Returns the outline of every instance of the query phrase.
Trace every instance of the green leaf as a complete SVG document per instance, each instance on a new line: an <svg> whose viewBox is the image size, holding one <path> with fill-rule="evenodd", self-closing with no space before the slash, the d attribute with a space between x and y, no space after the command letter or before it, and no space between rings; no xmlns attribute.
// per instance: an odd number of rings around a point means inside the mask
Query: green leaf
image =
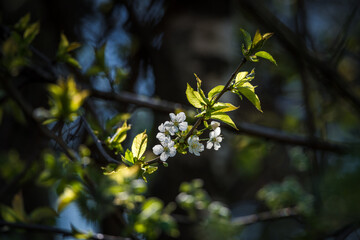
<svg viewBox="0 0 360 240"><path fill-rule="evenodd" d="M131 149L134 157L138 159L140 159L146 150L147 144L147 138L146 129L144 132L139 134L134 138Z"/></svg>
<svg viewBox="0 0 360 240"><path fill-rule="evenodd" d="M215 87L209 91L208 95L208 99L211 100L212 100L212 99L215 95L219 93L224 89L224 85L219 85Z"/></svg>
<svg viewBox="0 0 360 240"><path fill-rule="evenodd" d="M38 22L36 22L32 24L28 27L26 29L24 33L24 38L27 44L30 44L39 32L40 30L40 23Z"/></svg>
<svg viewBox="0 0 360 240"><path fill-rule="evenodd" d="M235 124L232 120L226 113L221 112L217 112L212 114L211 113L211 118L214 119L219 120L229 125L237 130L238 130L238 129Z"/></svg>
<svg viewBox="0 0 360 240"><path fill-rule="evenodd" d="M62 211L65 207L77 198L77 194L72 188L68 187L66 187L63 192L58 199L58 204L57 211L58 213Z"/></svg>
<svg viewBox="0 0 360 240"><path fill-rule="evenodd" d="M133 154L128 148L125 153L125 156L121 156L123 162L128 165L130 166L134 165L135 161L134 160Z"/></svg>
<svg viewBox="0 0 360 240"><path fill-rule="evenodd" d="M186 95L188 100L191 105L192 105L196 108L202 108L202 106L201 102L198 97L197 98L195 94L193 94L197 91L193 91L195 90L188 84L187 83Z"/></svg>
<svg viewBox="0 0 360 240"><path fill-rule="evenodd" d="M66 51L69 45L69 44L68 40L64 33L61 33L60 40L60 41L57 54L58 56L63 55Z"/></svg>
<svg viewBox="0 0 360 240"><path fill-rule="evenodd" d="M14 211L16 215L21 221L25 221L26 217L26 214L24 209L23 198L21 192L18 192L14 197L12 202L13 208Z"/></svg>
<svg viewBox="0 0 360 240"><path fill-rule="evenodd" d="M81 66L77 60L71 57L68 57L66 60L66 62L75 67L81 69Z"/></svg>
<svg viewBox="0 0 360 240"><path fill-rule="evenodd" d="M8 222L15 222L20 220L21 221L14 210L8 206L1 204L0 205L0 215L2 218L3 219Z"/></svg>
<svg viewBox="0 0 360 240"><path fill-rule="evenodd" d="M74 50L82 46L81 45L81 44L77 42L73 42L69 44L69 45L66 49L67 52L73 51Z"/></svg>
<svg viewBox="0 0 360 240"><path fill-rule="evenodd" d="M277 64L274 58L267 52L263 51L260 51L254 54L258 57L260 57L268 60L276 65L277 65Z"/></svg>
<svg viewBox="0 0 360 240"><path fill-rule="evenodd" d="M218 113L221 112L226 112L233 111L239 108L240 107L237 107L229 103L223 103L219 102L215 104L214 105L211 110L212 110L212 114Z"/></svg>
<svg viewBox="0 0 360 240"><path fill-rule="evenodd" d="M243 95L261 112L262 112L259 98L258 97L255 93L255 87L248 82L247 82L242 85L242 86L237 88L238 91L237 94L241 93Z"/></svg>
<svg viewBox="0 0 360 240"><path fill-rule="evenodd" d="M55 210L49 207L39 207L41 208L37 208L33 211L31 213L29 217L29 221L33 223L37 223L41 222L45 220L52 219L58 216L58 215Z"/></svg>
<svg viewBox="0 0 360 240"><path fill-rule="evenodd" d="M251 35L245 30L244 29L240 29L241 33L242 33L243 41L245 45L245 47L247 51L250 50L252 43L251 39Z"/></svg>
<svg viewBox="0 0 360 240"><path fill-rule="evenodd" d="M238 83L242 81L248 74L248 72L246 71L242 71L244 72L239 72L237 75L235 79L235 83Z"/></svg>
<svg viewBox="0 0 360 240"><path fill-rule="evenodd" d="M200 104L204 105L208 104L205 102L205 98L207 100L204 96L204 99L198 91L194 91L193 93L196 98L200 101Z"/></svg>
<svg viewBox="0 0 360 240"><path fill-rule="evenodd" d="M31 17L30 13L28 13L20 19L15 25L14 28L21 32L25 30L29 22Z"/></svg>
<svg viewBox="0 0 360 240"><path fill-rule="evenodd" d="M158 170L158 167L157 166L145 165L147 166L142 166L142 177L145 182L147 182L147 180L145 174L151 174Z"/></svg>
<svg viewBox="0 0 360 240"><path fill-rule="evenodd" d="M261 35L259 30L257 30L254 37L252 45L252 48L256 48L258 47L257 45L261 44L262 39L262 35Z"/></svg>

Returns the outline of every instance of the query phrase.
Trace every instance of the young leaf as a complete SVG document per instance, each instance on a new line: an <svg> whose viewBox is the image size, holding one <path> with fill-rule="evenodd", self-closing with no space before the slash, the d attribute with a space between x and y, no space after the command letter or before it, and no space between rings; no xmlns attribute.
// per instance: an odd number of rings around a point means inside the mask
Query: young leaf
<svg viewBox="0 0 360 240"><path fill-rule="evenodd" d="M258 57L260 57L268 60L276 65L277 65L277 64L274 58L267 52L263 51L260 51L254 54Z"/></svg>
<svg viewBox="0 0 360 240"><path fill-rule="evenodd" d="M240 93L246 97L260 112L262 112L259 98L258 97L255 93L255 87L248 82L247 82L242 85L242 86L237 88L238 91L237 94L241 94Z"/></svg>
<svg viewBox="0 0 360 240"><path fill-rule="evenodd" d="M146 129L144 132L139 134L134 138L131 149L132 152L134 157L138 159L140 159L144 153L146 149L147 145L147 138Z"/></svg>
<svg viewBox="0 0 360 240"><path fill-rule="evenodd" d="M224 85L219 85L215 87L209 91L208 95L208 99L211 100L215 95L219 93L224 89Z"/></svg>
<svg viewBox="0 0 360 240"><path fill-rule="evenodd" d="M235 124L232 120L226 113L221 112L218 112L211 114L211 119L214 119L219 120L229 125L237 130L238 130Z"/></svg>
<svg viewBox="0 0 360 240"><path fill-rule="evenodd" d="M257 30L254 37L252 45L252 48L256 48L258 47L257 45L261 44L262 39L262 35L261 35L259 30Z"/></svg>
<svg viewBox="0 0 360 240"><path fill-rule="evenodd" d="M187 83L186 95L188 100L191 105L192 105L196 108L202 108L202 105L200 101L196 96L194 93L195 92L193 88L188 84Z"/></svg>
<svg viewBox="0 0 360 240"><path fill-rule="evenodd" d="M242 33L243 39L245 46L245 47L247 51L250 50L252 43L251 39L251 35L245 30L244 29L240 29L241 33Z"/></svg>
<svg viewBox="0 0 360 240"><path fill-rule="evenodd" d="M21 32L25 30L29 22L31 17L30 13L28 13L20 19L15 25L14 28L19 31L21 31Z"/></svg>
<svg viewBox="0 0 360 240"><path fill-rule="evenodd" d="M212 114L220 113L221 112L225 113L226 112L233 111L239 108L240 107L235 107L235 106L229 103L223 103L219 102L215 104L214 105L212 108Z"/></svg>
<svg viewBox="0 0 360 240"><path fill-rule="evenodd" d="M207 100L204 96L204 99L198 91L194 91L193 93L195 97L199 100L202 105L206 105L207 103L205 102L205 98Z"/></svg>
<svg viewBox="0 0 360 240"><path fill-rule="evenodd" d="M125 156L121 156L123 162L128 165L131 166L133 166L135 162L134 159L133 153L132 153L128 148L125 153Z"/></svg>
<svg viewBox="0 0 360 240"><path fill-rule="evenodd" d="M242 71L244 72L239 72L237 75L235 79L235 83L240 83L242 79L243 80L248 74L248 72L246 71Z"/></svg>
<svg viewBox="0 0 360 240"><path fill-rule="evenodd" d="M24 38L27 44L30 44L39 32L40 30L40 23L38 22L36 22L27 27L24 33Z"/></svg>

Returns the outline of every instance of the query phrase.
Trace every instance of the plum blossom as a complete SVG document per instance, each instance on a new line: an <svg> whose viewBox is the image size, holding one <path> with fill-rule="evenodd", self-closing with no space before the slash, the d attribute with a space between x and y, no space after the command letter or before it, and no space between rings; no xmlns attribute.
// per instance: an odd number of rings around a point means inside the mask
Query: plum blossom
<svg viewBox="0 0 360 240"><path fill-rule="evenodd" d="M187 141L189 146L189 152L197 156L200 156L200 152L204 151L204 145L199 142L199 137L195 135L190 137L189 137Z"/></svg>
<svg viewBox="0 0 360 240"><path fill-rule="evenodd" d="M171 136L175 134L172 130L173 123L169 121L165 121L167 122L160 124L158 128L159 132L156 136L156 137L160 142L164 141L164 137L165 138L171 139Z"/></svg>
<svg viewBox="0 0 360 240"><path fill-rule="evenodd" d="M156 145L153 147L153 151L155 155L160 155L160 159L161 161L165 161L170 157L174 157L176 154L176 149L174 146L174 142L172 141L168 138L164 138L162 142L161 140L161 146L160 144Z"/></svg>
<svg viewBox="0 0 360 240"><path fill-rule="evenodd" d="M220 142L222 142L222 137L220 135L221 131L220 127L217 127L215 130L210 132L209 135L209 139L206 146L207 149L212 149L210 148L214 147L214 150L218 150L221 147Z"/></svg>
<svg viewBox="0 0 360 240"><path fill-rule="evenodd" d="M175 132L175 133L179 131L186 131L188 127L188 123L184 120L186 120L186 116L184 112L181 112L176 115L174 113L170 113L169 115L171 119L171 121L173 125L171 128L171 131Z"/></svg>
<svg viewBox="0 0 360 240"><path fill-rule="evenodd" d="M214 130L221 125L220 124L220 123L216 121L212 121L210 125L212 129L213 130Z"/></svg>

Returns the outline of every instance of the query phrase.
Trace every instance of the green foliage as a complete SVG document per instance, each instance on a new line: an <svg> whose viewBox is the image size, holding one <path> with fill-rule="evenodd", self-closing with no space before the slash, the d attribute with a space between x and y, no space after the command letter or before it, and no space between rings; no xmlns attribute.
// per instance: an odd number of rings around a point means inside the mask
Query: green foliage
<svg viewBox="0 0 360 240"><path fill-rule="evenodd" d="M22 67L27 66L30 62L29 60L32 55L32 53L30 49L30 45L34 39L38 35L40 28L40 22L30 23L30 14L27 14L16 23L13 30L10 35L3 43L1 47L1 51L2 55L1 63L8 71L12 76L17 76Z"/></svg>
<svg viewBox="0 0 360 240"><path fill-rule="evenodd" d="M48 88L50 96L50 100L49 102L50 108L49 113L51 117L43 123L48 124L52 122L60 120L66 122L71 122L75 120L79 115L79 110L81 106L89 94L88 90L79 90L76 85L74 78L70 75L66 80L62 78L59 79L58 84L49 84Z"/></svg>
<svg viewBox="0 0 360 240"><path fill-rule="evenodd" d="M121 144L126 139L127 135L127 130L128 132L131 128L131 125L128 125L126 121L125 121L121 127L117 128L116 132L115 133L111 138L109 137L107 138L106 143L109 148L109 149L114 150L114 153L117 154L123 153L123 148Z"/></svg>
<svg viewBox="0 0 360 240"><path fill-rule="evenodd" d="M143 234L149 239L157 239L162 231L173 237L177 237L179 234L177 227L176 221L170 216L170 212L166 211L166 209L162 201L156 198L149 198L142 204L141 211L139 215L138 215L134 224L134 228L136 232Z"/></svg>
<svg viewBox="0 0 360 240"><path fill-rule="evenodd" d="M231 88L231 91L236 94L242 99L242 96L244 96L261 112L262 112L259 98L258 97L255 93L255 90L256 86L254 86L249 82L254 79L255 75L255 70L253 69L249 74L247 71L241 72L238 73L235 79L235 81Z"/></svg>
<svg viewBox="0 0 360 240"><path fill-rule="evenodd" d="M243 41L242 50L243 56L249 61L253 62L257 62L259 61L258 57L260 57L268 60L276 65L277 65L276 62L272 56L267 52L263 51L259 51L263 46L267 39L268 39L274 34L272 33L267 33L263 35L260 34L259 30L257 30L254 36L253 40L251 40L251 36L248 32L243 29L240 29L240 30L242 34Z"/></svg>
<svg viewBox="0 0 360 240"><path fill-rule="evenodd" d="M258 191L257 196L260 200L263 200L268 207L272 210L280 209L287 207L293 207L299 212L303 214L311 214L313 207L312 208L313 202L313 196L305 192L301 186L295 178L288 177L281 183L272 183L267 185Z"/></svg>
<svg viewBox="0 0 360 240"><path fill-rule="evenodd" d="M81 44L77 42L71 42L70 44L67 38L64 33L61 33L60 40L60 41L57 52L56 57L58 61L67 63L75 67L80 69L81 67L77 60L71 56L70 52L71 52L80 47L82 45Z"/></svg>
<svg viewBox="0 0 360 240"><path fill-rule="evenodd" d="M145 152L147 145L147 138L146 129L144 132L137 135L134 139L132 145L131 150L133 154L133 155L137 161L140 161L142 157Z"/></svg>

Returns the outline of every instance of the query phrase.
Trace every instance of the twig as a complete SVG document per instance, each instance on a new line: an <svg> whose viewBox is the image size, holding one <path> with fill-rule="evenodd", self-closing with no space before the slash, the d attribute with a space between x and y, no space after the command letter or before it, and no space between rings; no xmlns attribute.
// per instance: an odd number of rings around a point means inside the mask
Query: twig
<svg viewBox="0 0 360 240"><path fill-rule="evenodd" d="M96 136L92 130L90 126L86 120L84 116L81 116L81 118L84 124L85 128L90 135L94 142L97 148L101 154L106 160L107 161L111 163L121 164L122 163L113 158L109 155L108 154L103 147L102 148L101 142Z"/></svg>
<svg viewBox="0 0 360 240"><path fill-rule="evenodd" d="M297 211L293 208L284 208L278 210L266 212L259 213L240 217L234 218L232 221L233 224L240 226L244 225L248 225L263 221L267 221L276 220L280 219L285 218L293 217L298 215Z"/></svg>
<svg viewBox="0 0 360 240"><path fill-rule="evenodd" d="M49 226L32 224L18 223L13 223L2 221L0 221L0 226L2 230L3 233L7 226L9 228L20 229L28 231L40 232L42 233L59 234L64 236L74 236L74 238L76 234L71 231L59 228ZM99 233L95 233L90 237L87 239L98 240L131 240L130 238L118 237L116 236L106 235Z"/></svg>
<svg viewBox="0 0 360 240"><path fill-rule="evenodd" d="M77 159L76 158L62 138L58 137L55 133L51 131L47 128L42 125L37 119L33 117L33 110L31 106L27 104L27 103L18 90L9 82L5 76L4 77L3 75L1 80L8 93L19 106L30 120L35 123L35 124L41 132L44 135L49 138L54 140L63 150L63 151L70 160L74 161Z"/></svg>

